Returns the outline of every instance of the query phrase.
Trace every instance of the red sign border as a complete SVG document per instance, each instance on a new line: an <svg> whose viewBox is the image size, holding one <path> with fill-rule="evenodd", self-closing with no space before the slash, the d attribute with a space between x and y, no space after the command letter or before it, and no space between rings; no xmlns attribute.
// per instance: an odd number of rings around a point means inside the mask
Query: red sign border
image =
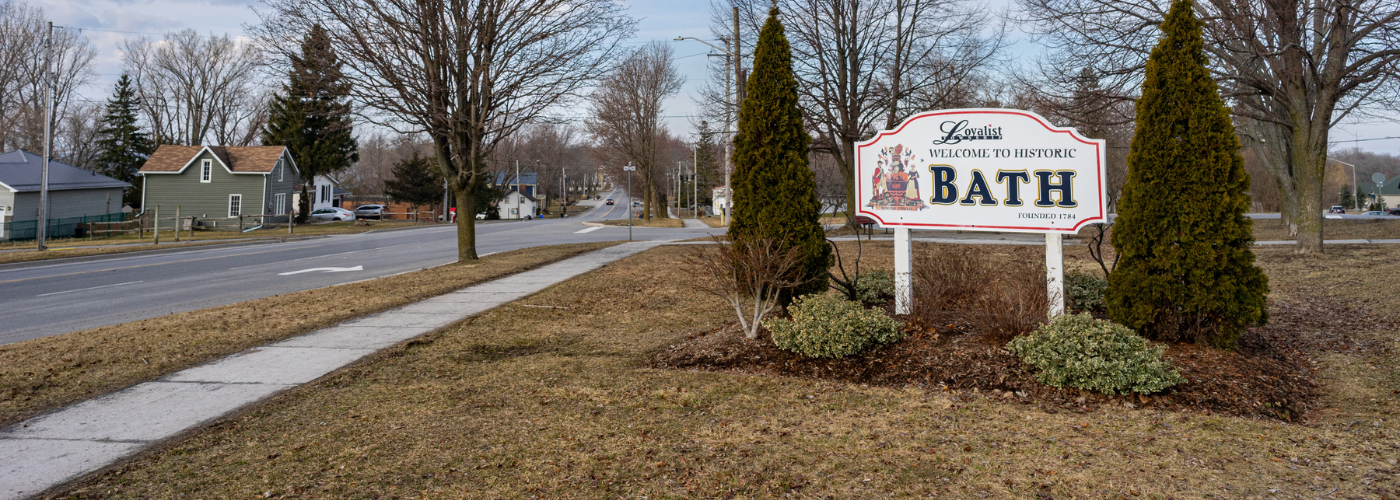
<svg viewBox="0 0 1400 500"><path fill-rule="evenodd" d="M906 120L895 130L882 131L874 137L856 146L856 184L857 214L868 216L879 222L882 227L933 227L980 231L1007 230L1021 232L1048 232L1077 233L1082 226L1089 223L1107 220L1104 214L1106 202L1103 179L1106 174L1104 164L1104 155L1102 143L1080 137L1075 129L1069 128L1062 129L1047 124L1043 118L1034 113L1024 111L997 109L958 109L921 113ZM861 149L872 146L884 136L897 134L914 121L929 117L955 115L960 114L1003 114L1029 117L1052 133L1063 133L1082 143L1094 146L1096 152L1098 191L1100 196L1099 213L1096 217L1086 218L1071 228L1060 228L943 224L913 223L892 223L884 221L878 214L864 210L863 202L864 198L860 179L864 179Z"/></svg>

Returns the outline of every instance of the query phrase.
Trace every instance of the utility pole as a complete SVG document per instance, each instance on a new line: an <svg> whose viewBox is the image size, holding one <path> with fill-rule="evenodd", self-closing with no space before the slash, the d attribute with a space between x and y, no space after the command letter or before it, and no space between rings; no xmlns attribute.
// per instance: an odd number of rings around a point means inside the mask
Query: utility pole
<svg viewBox="0 0 1400 500"><path fill-rule="evenodd" d="M693 215L696 220L699 220L698 201L698 147L695 145L692 146L693 155L692 168L692 185L693 189L692 198L692 202L694 206L694 210Z"/></svg>
<svg viewBox="0 0 1400 500"><path fill-rule="evenodd" d="M37 251L46 251L46 236L48 213L48 181L49 165L52 154L52 134L54 94L54 76L51 70L52 62L52 43L53 23L48 21L45 42L45 60L44 67L45 89L45 131L44 148L41 169L41 183L38 218L37 223Z"/></svg>
<svg viewBox="0 0 1400 500"><path fill-rule="evenodd" d="M519 170L519 163L517 158L515 161L515 174L517 183L517 196L516 219L523 219L523 214L521 214L521 198L523 197L523 193L521 185L521 180Z"/></svg>
<svg viewBox="0 0 1400 500"><path fill-rule="evenodd" d="M628 180L627 201L628 207L626 211L628 216L628 220L629 236L628 241L632 241L632 221L633 217L632 210L633 202L631 196L632 196L631 181L631 172L636 170L636 167L632 166L631 161L624 169L627 173Z"/></svg>

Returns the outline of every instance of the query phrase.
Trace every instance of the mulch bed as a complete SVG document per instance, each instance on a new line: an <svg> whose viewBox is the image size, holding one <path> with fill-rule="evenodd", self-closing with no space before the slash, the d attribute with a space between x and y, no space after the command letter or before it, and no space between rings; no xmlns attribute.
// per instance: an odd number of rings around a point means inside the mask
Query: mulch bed
<svg viewBox="0 0 1400 500"><path fill-rule="evenodd" d="M1376 318L1359 309L1321 298L1290 302L1272 301L1270 325L1244 333L1237 350L1227 351L1187 344L1171 344L1165 354L1189 382L1155 395L1111 396L1071 388L1057 389L1037 382L1001 344L958 324L956 319L942 327L906 326L908 336L899 342L875 349L866 355L842 359L812 359L775 348L765 333L757 341L746 339L736 322L695 336L654 354L649 364L655 368L714 370L838 380L890 386L916 385L935 390L959 390L1037 405L1049 412L1068 411L1089 412L1104 404L1306 422L1321 406L1320 390L1311 373L1318 368L1310 355L1322 351L1349 352L1377 352L1381 344L1357 340L1349 332L1376 328Z"/></svg>

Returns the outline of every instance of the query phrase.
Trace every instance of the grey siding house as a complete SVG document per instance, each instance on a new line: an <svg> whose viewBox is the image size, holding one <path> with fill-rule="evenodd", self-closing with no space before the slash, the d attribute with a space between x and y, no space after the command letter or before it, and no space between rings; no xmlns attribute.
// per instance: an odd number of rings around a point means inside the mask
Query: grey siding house
<svg viewBox="0 0 1400 500"><path fill-rule="evenodd" d="M49 166L49 210L47 216L49 223L48 235L55 237L74 236L83 218L107 216L121 211L123 191L131 184L93 172L51 160ZM0 239L25 239L35 237L38 219L41 176L43 160L41 156L20 149L0 154Z"/></svg>
<svg viewBox="0 0 1400 500"><path fill-rule="evenodd" d="M164 217L179 207L182 216L191 215L204 219L236 218L240 215L287 215L293 212L293 187L300 175L288 149L283 146L249 146L245 147L160 145L139 171L143 184L142 210L159 207Z"/></svg>

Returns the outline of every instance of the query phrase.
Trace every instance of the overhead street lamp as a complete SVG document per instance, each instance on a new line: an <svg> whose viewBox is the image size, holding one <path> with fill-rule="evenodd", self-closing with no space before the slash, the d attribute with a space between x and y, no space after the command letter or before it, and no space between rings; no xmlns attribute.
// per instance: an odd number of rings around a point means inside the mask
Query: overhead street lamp
<svg viewBox="0 0 1400 500"><path fill-rule="evenodd" d="M1333 158L1327 158L1329 160L1351 167L1353 175L1353 183L1351 189L1354 191L1360 191L1357 183L1356 166ZM1360 211L1359 197L1353 195L1355 203L1355 209Z"/></svg>
<svg viewBox="0 0 1400 500"><path fill-rule="evenodd" d="M628 206L626 211L628 219L629 236L628 241L632 241L632 234L633 204L631 186L631 173L637 169L635 168L630 161L627 166L623 167L623 170L627 172L628 181L627 200Z"/></svg>
<svg viewBox="0 0 1400 500"><path fill-rule="evenodd" d="M726 70L725 74L726 98L731 99L737 116L739 100L737 89L739 83L741 60L737 51L730 51L730 40L723 40L725 44L723 48L705 40L693 37L679 36L674 41L692 40L697 41L722 52L726 55ZM725 167L725 201L722 208L722 215L721 224L728 226L732 204L731 180L733 137L726 142ZM731 91L728 63L731 58L734 63L735 88ZM730 116L728 107L726 107L724 128L727 135L730 131ZM733 41L738 42L738 27L737 8L735 8L735 31Z"/></svg>

